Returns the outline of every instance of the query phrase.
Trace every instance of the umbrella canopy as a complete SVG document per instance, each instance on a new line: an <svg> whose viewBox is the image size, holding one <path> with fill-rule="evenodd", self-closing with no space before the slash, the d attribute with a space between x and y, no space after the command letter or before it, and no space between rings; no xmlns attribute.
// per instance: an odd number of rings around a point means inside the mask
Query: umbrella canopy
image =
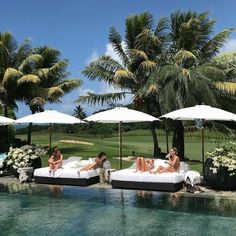
<svg viewBox="0 0 236 236"><path fill-rule="evenodd" d="M189 107L173 111L162 116L159 118L169 118L175 120L193 120L197 119L210 120L217 120L232 121L236 121L236 114L217 108L205 105L195 105L197 106Z"/></svg>
<svg viewBox="0 0 236 236"><path fill-rule="evenodd" d="M16 123L20 124L21 123L28 123L47 124L51 124L55 123L60 124L70 124L81 123L85 123L85 122L73 116L62 113L55 110L46 110L43 112L37 113L30 115L26 116L16 120Z"/></svg>
<svg viewBox="0 0 236 236"><path fill-rule="evenodd" d="M12 119L7 117L1 116L0 117L0 125L7 125L15 123L15 120Z"/></svg>
<svg viewBox="0 0 236 236"><path fill-rule="evenodd" d="M118 123L119 125L119 139L120 149L119 153L120 157L120 168L122 168L122 123L141 122L145 122L160 121L159 119L145 113L138 111L122 107L116 107L116 108L109 110L97 113L86 118L85 119L86 121L90 121L102 123Z"/></svg>
<svg viewBox="0 0 236 236"><path fill-rule="evenodd" d="M43 112L37 113L30 115L26 116L16 120L17 125L18 124L27 123L46 124L50 124L50 149L51 147L51 132L52 134L51 124L68 124L85 123L85 122L73 116L62 113L55 110L46 110Z"/></svg>
<svg viewBox="0 0 236 236"><path fill-rule="evenodd" d="M195 105L197 106L189 107L173 111L162 116L159 118L169 118L175 120L196 120L196 119L204 121L205 120L215 120L232 121L236 121L236 114L217 108L205 105ZM202 129L202 155L203 171L204 169L204 126Z"/></svg>
<svg viewBox="0 0 236 236"><path fill-rule="evenodd" d="M102 123L117 123L121 122L125 123L138 122L143 122L147 121L150 122L155 121L159 121L161 120L145 113L138 111L130 109L123 107L116 107L116 108L109 110L97 113L86 118L84 119L87 121L92 121Z"/></svg>

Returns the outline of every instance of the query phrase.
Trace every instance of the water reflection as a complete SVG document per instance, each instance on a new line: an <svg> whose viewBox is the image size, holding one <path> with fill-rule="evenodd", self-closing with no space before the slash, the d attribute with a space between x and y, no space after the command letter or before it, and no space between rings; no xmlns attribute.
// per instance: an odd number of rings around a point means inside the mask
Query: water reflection
<svg viewBox="0 0 236 236"><path fill-rule="evenodd" d="M61 185L48 185L49 188L51 192L54 197L63 196L63 186Z"/></svg>
<svg viewBox="0 0 236 236"><path fill-rule="evenodd" d="M29 197L36 197L40 200L40 197L56 198L65 200L82 202L88 205L88 206L97 204L102 205L108 205L120 208L123 221L123 227L125 227L126 219L126 214L125 214L127 207L152 209L191 213L196 214L228 216L232 216L236 217L236 199L213 197L204 197L193 195L188 197L184 196L180 193L164 193L148 191L123 190L117 189L100 189L80 187L53 185L19 184L21 183L2 183L0 186L0 193L6 193L24 195L29 195Z"/></svg>
<svg viewBox="0 0 236 236"><path fill-rule="evenodd" d="M171 205L171 206L175 208L179 202L181 198L181 194L179 193L170 193L168 199L168 200Z"/></svg>

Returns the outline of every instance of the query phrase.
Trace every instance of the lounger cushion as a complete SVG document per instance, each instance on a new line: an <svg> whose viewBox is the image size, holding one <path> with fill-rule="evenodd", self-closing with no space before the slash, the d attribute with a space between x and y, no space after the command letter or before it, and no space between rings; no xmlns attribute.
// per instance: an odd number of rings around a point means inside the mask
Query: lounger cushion
<svg viewBox="0 0 236 236"><path fill-rule="evenodd" d="M88 179L92 177L100 175L98 170L94 170L84 171L80 172L80 174L78 174L79 168L75 169L77 168L72 169L68 169L62 168L64 169L59 169L56 171L54 176L50 175L49 172L49 167L43 167L45 168L40 168L35 170L34 172L34 176L44 177L65 178L83 178Z"/></svg>
<svg viewBox="0 0 236 236"><path fill-rule="evenodd" d="M184 181L184 173L176 173L178 172L172 173L155 174L151 174L148 172L142 172L144 173L139 172L135 172L135 170L133 169L124 169L119 171L113 172L111 174L111 180L125 181L142 182L148 182L167 183L178 183Z"/></svg>

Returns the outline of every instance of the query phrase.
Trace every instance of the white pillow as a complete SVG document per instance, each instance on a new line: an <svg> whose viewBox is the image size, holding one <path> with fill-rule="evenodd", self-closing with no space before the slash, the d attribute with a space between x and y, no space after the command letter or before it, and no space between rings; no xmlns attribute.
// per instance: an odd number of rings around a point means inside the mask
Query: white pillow
<svg viewBox="0 0 236 236"><path fill-rule="evenodd" d="M69 161L80 161L82 158L83 157L71 156L66 160Z"/></svg>
<svg viewBox="0 0 236 236"><path fill-rule="evenodd" d="M167 167L168 165L169 164L165 163L167 160L159 159L157 159L154 161L155 169L159 166L162 165L160 166Z"/></svg>
<svg viewBox="0 0 236 236"><path fill-rule="evenodd" d="M63 162L63 167L64 169L77 168L78 164L79 166L79 161L70 161L64 164Z"/></svg>
<svg viewBox="0 0 236 236"><path fill-rule="evenodd" d="M92 158L89 158L90 163L91 162L95 162L96 157Z"/></svg>

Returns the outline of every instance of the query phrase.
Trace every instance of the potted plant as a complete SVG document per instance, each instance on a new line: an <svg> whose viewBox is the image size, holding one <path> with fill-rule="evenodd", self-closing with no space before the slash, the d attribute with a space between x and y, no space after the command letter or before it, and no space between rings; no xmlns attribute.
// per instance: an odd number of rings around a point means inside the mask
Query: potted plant
<svg viewBox="0 0 236 236"><path fill-rule="evenodd" d="M230 143L220 145L216 148L211 151L206 153L207 157L207 159L204 166L204 177L211 187L221 190L235 190L236 188L236 143L234 142L228 142Z"/></svg>
<svg viewBox="0 0 236 236"><path fill-rule="evenodd" d="M47 153L47 150L38 146L34 145L24 145L23 147L17 148L10 147L9 151L7 155L6 162L6 166L11 169L16 176L18 176L17 170L20 168L25 167L27 167L40 168L42 164L41 163L41 156Z"/></svg>

